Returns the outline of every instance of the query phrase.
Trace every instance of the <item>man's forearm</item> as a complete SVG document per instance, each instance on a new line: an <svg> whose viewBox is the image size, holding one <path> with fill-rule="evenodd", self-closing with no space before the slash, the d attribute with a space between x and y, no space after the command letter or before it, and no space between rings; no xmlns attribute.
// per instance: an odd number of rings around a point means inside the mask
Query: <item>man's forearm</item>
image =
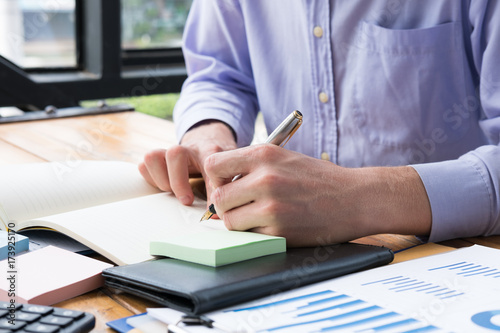
<svg viewBox="0 0 500 333"><path fill-rule="evenodd" d="M357 209L360 216L360 220L368 234L389 233L407 234L421 236L426 236L430 234L432 221L430 204L423 184L417 172L411 167L383 167L363 168L355 170L363 180L360 184L359 194L360 198L357 202Z"/></svg>

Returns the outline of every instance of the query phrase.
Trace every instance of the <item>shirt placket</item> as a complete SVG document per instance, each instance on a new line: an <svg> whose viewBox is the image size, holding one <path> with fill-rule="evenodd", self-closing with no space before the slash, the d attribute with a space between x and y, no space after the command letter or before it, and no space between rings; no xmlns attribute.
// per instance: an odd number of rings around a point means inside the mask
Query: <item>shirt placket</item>
<svg viewBox="0 0 500 333"><path fill-rule="evenodd" d="M337 129L333 73L333 66L331 40L330 35L331 19L330 14L329 1L310 1L309 6L310 10L309 15L309 21L312 69L313 95L315 99L313 102L315 114L315 153L316 157L334 162L337 162Z"/></svg>

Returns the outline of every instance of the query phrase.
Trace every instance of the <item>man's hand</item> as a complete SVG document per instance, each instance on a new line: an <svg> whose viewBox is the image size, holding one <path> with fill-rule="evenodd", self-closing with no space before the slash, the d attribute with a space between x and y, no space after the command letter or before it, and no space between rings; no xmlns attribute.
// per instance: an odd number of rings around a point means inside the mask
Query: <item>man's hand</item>
<svg viewBox="0 0 500 333"><path fill-rule="evenodd" d="M387 167L350 169L337 166L333 163L313 158L272 145L266 144L210 155L205 162L205 171L214 188L211 197L219 216L223 218L227 228L233 230L249 230L267 234L287 237L287 244L294 246L310 246L319 244L344 242L368 235L383 233L392 233L426 235L430 232L431 220L430 205L423 185L416 171L410 167ZM239 174L243 177L232 183L232 177Z"/></svg>
<svg viewBox="0 0 500 333"><path fill-rule="evenodd" d="M193 128L186 133L183 138L180 145L173 146L167 150L163 149L152 151L145 155L144 160L139 166L139 170L143 177L152 185L163 191L171 191L185 205L191 205L194 200L194 195L189 182L190 176L197 175L202 175L206 182L207 192L207 196L210 197L212 187L208 184L204 168L203 167L205 158L214 153L233 149L237 148L234 136L231 129L223 123L216 121L208 121Z"/></svg>

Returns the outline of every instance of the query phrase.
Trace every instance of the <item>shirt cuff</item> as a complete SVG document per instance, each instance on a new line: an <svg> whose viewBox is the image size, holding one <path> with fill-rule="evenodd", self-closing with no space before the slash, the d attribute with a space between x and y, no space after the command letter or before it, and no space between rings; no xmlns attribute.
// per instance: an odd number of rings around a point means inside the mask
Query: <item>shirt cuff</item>
<svg viewBox="0 0 500 333"><path fill-rule="evenodd" d="M241 147L249 145L253 137L253 130L248 130L254 127L242 126L242 124L254 124L255 120L251 118L245 119L241 119L234 113L218 109L205 109L192 109L185 115L182 118L175 121L176 127L176 133L177 141L180 142L185 133L192 127L198 123L205 120L217 120L223 122L231 128L236 136L237 146Z"/></svg>
<svg viewBox="0 0 500 333"><path fill-rule="evenodd" d="M231 127L235 134L238 147L248 146L252 141L254 132L256 113L256 108L251 98L246 98L239 95L235 92L228 92L215 86L209 85L192 84L187 86L183 86L183 90L179 99L175 106L173 116L176 129L176 136L179 143L185 133L192 127L198 123L205 120L217 120L222 122Z"/></svg>
<svg viewBox="0 0 500 333"><path fill-rule="evenodd" d="M491 203L490 190L486 180L489 178L487 170L481 161L473 156L465 155L457 160L415 165L412 166L420 176L427 192L432 212L432 226L428 242L436 242L454 238L471 237L486 234L491 216Z"/></svg>

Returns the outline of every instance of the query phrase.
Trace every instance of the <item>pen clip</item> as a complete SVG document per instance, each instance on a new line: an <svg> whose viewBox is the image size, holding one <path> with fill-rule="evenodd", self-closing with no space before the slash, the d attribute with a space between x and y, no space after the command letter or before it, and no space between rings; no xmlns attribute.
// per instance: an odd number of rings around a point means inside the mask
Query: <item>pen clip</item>
<svg viewBox="0 0 500 333"><path fill-rule="evenodd" d="M301 125L303 117L299 110L295 110L271 133L265 143L270 143L282 147L284 147L286 144Z"/></svg>
<svg viewBox="0 0 500 333"><path fill-rule="evenodd" d="M195 325L202 326L209 328L215 328L221 331L231 333L229 332L234 332L233 331L224 326L219 324L205 316L201 315L185 315L174 325L179 328L179 324L183 324L187 326L191 326Z"/></svg>

